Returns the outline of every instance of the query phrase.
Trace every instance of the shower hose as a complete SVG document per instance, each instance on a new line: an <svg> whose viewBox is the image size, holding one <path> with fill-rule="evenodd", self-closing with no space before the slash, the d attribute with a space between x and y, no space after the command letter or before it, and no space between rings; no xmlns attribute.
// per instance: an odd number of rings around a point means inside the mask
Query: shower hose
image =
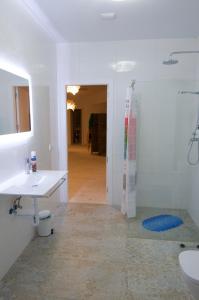
<svg viewBox="0 0 199 300"><path fill-rule="evenodd" d="M190 140L188 151L187 158L187 162L190 163L188 164L193 166L199 164L199 136L197 136L197 130L199 130L199 124L197 124L195 131L194 130L193 135L191 139ZM197 143L197 159L195 161L191 159L191 154L193 149L194 143Z"/></svg>

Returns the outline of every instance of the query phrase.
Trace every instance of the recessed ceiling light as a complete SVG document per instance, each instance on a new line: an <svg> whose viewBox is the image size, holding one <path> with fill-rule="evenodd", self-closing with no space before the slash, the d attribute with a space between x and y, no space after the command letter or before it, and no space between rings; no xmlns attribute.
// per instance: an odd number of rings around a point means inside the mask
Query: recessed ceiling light
<svg viewBox="0 0 199 300"><path fill-rule="evenodd" d="M116 14L113 12L104 12L106 13L101 13L100 15L102 19L107 20L112 20L116 18Z"/></svg>
<svg viewBox="0 0 199 300"><path fill-rule="evenodd" d="M134 61L119 61L116 63L111 64L111 67L114 71L119 72L128 72L132 71L136 64L136 62Z"/></svg>

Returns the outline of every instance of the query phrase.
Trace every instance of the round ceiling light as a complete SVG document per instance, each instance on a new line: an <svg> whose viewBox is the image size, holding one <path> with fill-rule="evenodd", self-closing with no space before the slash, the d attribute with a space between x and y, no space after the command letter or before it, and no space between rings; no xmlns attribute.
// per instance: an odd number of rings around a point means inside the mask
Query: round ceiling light
<svg viewBox="0 0 199 300"><path fill-rule="evenodd" d="M118 61L118 62L111 64L111 67L114 71L119 72L129 72L133 70L136 64L136 62L134 61Z"/></svg>
<svg viewBox="0 0 199 300"><path fill-rule="evenodd" d="M112 12L104 12L106 13L101 13L100 15L103 20L112 20L116 18L116 13Z"/></svg>

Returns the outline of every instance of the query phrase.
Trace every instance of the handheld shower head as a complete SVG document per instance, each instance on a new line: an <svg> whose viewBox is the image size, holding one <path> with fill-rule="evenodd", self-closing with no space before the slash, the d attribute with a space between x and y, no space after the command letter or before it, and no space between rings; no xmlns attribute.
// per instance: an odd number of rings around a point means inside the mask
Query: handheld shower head
<svg viewBox="0 0 199 300"><path fill-rule="evenodd" d="M167 66L172 65L179 63L178 62L178 60L174 59L171 57L167 60L163 61L164 66L165 65L169 65Z"/></svg>

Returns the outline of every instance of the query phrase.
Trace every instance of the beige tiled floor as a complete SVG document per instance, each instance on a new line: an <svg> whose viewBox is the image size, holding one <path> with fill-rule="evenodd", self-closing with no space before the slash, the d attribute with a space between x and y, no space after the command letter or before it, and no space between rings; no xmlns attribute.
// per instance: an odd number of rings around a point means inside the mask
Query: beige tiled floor
<svg viewBox="0 0 199 300"><path fill-rule="evenodd" d="M69 148L69 156L68 160L69 164L69 202L88 203L106 203L106 161L105 157L93 154L91 155L87 148L87 147L75 145Z"/></svg>
<svg viewBox="0 0 199 300"><path fill-rule="evenodd" d="M128 223L118 210L105 205L87 204L72 204L60 208L59 213L55 218L55 234L46 238L36 238L31 242L0 284L0 300L105 300L183 300L192 300L190 294L186 287L179 268L178 255L180 251L179 242L134 238L128 236ZM187 243L187 248L196 247L191 243Z"/></svg>

